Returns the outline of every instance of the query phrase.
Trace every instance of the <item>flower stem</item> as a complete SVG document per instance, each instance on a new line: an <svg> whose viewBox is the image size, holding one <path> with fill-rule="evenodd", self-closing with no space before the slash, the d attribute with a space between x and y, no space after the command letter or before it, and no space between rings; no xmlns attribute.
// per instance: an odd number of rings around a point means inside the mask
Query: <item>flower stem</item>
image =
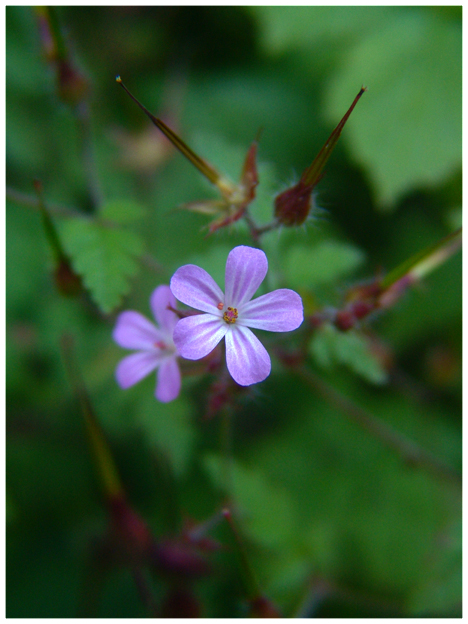
<svg viewBox="0 0 468 624"><path fill-rule="evenodd" d="M88 103L83 100L75 109L75 113L77 120L81 137L81 146L83 165L87 182L88 191L95 211L104 203L104 197L97 172L94 144L92 138L90 112Z"/></svg>
<svg viewBox="0 0 468 624"><path fill-rule="evenodd" d="M6 199L24 207L37 211L41 210L39 199L31 195L17 190L10 187L6 187ZM57 216L70 217L83 217L84 215L71 208L54 204L50 204L49 201L47 206L49 213Z"/></svg>
<svg viewBox="0 0 468 624"><path fill-rule="evenodd" d="M232 500L234 496L233 469L232 444L232 411L228 405L222 410L221 431L221 447L223 458L223 478L228 501Z"/></svg>
<svg viewBox="0 0 468 624"><path fill-rule="evenodd" d="M249 600L253 600L261 595L260 589L256 578L250 565L247 555L246 550L237 526L230 509L224 508L222 513L228 524L232 532L236 542L243 572L243 578L246 591Z"/></svg>

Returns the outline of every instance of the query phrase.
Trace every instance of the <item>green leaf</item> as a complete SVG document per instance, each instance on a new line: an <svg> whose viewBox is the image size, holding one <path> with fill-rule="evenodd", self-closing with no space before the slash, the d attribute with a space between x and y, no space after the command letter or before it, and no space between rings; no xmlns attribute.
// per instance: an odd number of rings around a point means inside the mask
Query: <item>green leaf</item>
<svg viewBox="0 0 468 624"><path fill-rule="evenodd" d="M356 247L348 243L333 241L327 241L311 248L303 246L295 246L288 250L285 261L285 270L288 282L294 288L312 288L324 284L332 283L355 271L363 262L365 257L362 251Z"/></svg>
<svg viewBox="0 0 468 624"><path fill-rule="evenodd" d="M260 32L260 40L266 51L272 54L280 54L292 49L301 48L309 49L316 44L326 47L325 54L335 54L333 49L355 39L363 34L370 27L375 28L376 24L388 18L389 12L388 7L303 6L256 6L249 9L257 16ZM332 43L334 48L329 49Z"/></svg>
<svg viewBox="0 0 468 624"><path fill-rule="evenodd" d="M417 617L431 616L436 618L438 614L450 613L454 617L461 617L462 591L462 520L457 520L448 529L441 540L438 540L431 557L425 570L423 581L417 588L410 600L410 611Z"/></svg>
<svg viewBox="0 0 468 624"><path fill-rule="evenodd" d="M122 224L126 224L132 222L142 219L146 213L145 209L135 201L126 199L116 199L108 201L101 206L99 210L99 215L102 219Z"/></svg>
<svg viewBox="0 0 468 624"><path fill-rule="evenodd" d="M147 393L139 406L137 418L147 437L149 444L157 450L166 454L177 476L181 476L185 473L191 459L196 440L196 432L188 400L182 396L167 404L158 402L155 398L153 393ZM150 382L155 384L154 376Z"/></svg>
<svg viewBox="0 0 468 624"><path fill-rule="evenodd" d="M360 103L359 108L349 121L343 138L350 146L355 157L369 172L380 207L391 208L401 196L414 189L440 185L461 166L461 28L459 24L441 19L431 12L419 9L396 12L384 28L363 39L351 50L339 72L331 79L327 96L329 121L335 122L347 107L350 98L361 84L368 86L368 92Z"/></svg>
<svg viewBox="0 0 468 624"><path fill-rule="evenodd" d="M336 364L341 364L346 366L351 370L368 381L375 384L383 384L387 379L387 374L378 360L371 352L369 342L365 336L354 331L342 332L327 323L315 333L310 345L310 351L316 362L324 368L330 369Z"/></svg>
<svg viewBox="0 0 468 624"><path fill-rule="evenodd" d="M74 270L82 277L84 285L88 288L94 301L104 313L109 313L118 306L123 296L129 292L130 288L129 278L137 273L139 266L135 259L143 252L143 244L141 238L134 232L117 228L109 228L98 222L81 219L70 219L62 224L61 229L64 246L71 259Z"/></svg>
<svg viewBox="0 0 468 624"><path fill-rule="evenodd" d="M242 525L253 538L265 545L272 546L287 540L294 534L294 518L292 502L286 489L272 482L258 470L243 466L233 460L229 465L232 477L235 504L238 505L242 520ZM204 457L204 465L217 487L223 489L226 485L223 480L224 472L224 459L213 455Z"/></svg>

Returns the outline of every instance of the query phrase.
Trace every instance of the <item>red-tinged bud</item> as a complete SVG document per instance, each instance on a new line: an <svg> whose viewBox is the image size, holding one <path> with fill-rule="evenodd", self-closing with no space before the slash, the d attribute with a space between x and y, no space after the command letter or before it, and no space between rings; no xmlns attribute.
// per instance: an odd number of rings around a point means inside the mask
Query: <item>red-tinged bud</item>
<svg viewBox="0 0 468 624"><path fill-rule="evenodd" d="M282 618L282 615L271 601L263 596L259 596L251 601L250 605L250 609L249 618Z"/></svg>
<svg viewBox="0 0 468 624"><path fill-rule="evenodd" d="M85 99L88 93L89 87L88 83L84 76L74 68L68 59L60 59L57 64L57 86L59 98L64 102L72 106L75 106Z"/></svg>
<svg viewBox="0 0 468 624"><path fill-rule="evenodd" d="M346 310L342 310L337 312L334 322L335 326L342 331L347 331L351 329L355 324L356 320L354 316L350 311Z"/></svg>
<svg viewBox="0 0 468 624"><path fill-rule="evenodd" d="M368 301L355 301L351 306L351 311L355 318L360 320L365 317L372 312L375 308L375 304Z"/></svg>
<svg viewBox="0 0 468 624"><path fill-rule="evenodd" d="M141 562L149 559L149 556L153 547L153 538L147 525L143 519L131 508L123 496L115 496L109 502L111 518L111 529L116 542L130 560L134 562Z"/></svg>
<svg viewBox="0 0 468 624"><path fill-rule="evenodd" d="M194 578L204 576L210 573L211 569L210 565L200 553L197 547L189 543L175 539L158 542L153 549L152 556L153 562L160 571L169 574L184 578Z"/></svg>
<svg viewBox="0 0 468 624"><path fill-rule="evenodd" d="M255 197L255 189L259 182L257 167L256 163L257 155L257 141L254 141L248 151L244 164L241 176L240 187L243 192L243 204L248 205Z"/></svg>
<svg viewBox="0 0 468 624"><path fill-rule="evenodd" d="M288 189L276 197L275 202L275 216L280 223L287 226L293 226L303 224L309 214L312 207L313 200L312 196L313 186L300 180L296 185Z"/></svg>
<svg viewBox="0 0 468 624"><path fill-rule="evenodd" d="M37 194L45 233L55 259L54 277L57 288L62 295L69 296L76 296L81 292L82 288L81 278L72 270L69 259L64 250L57 231L43 199L43 189L41 181L36 179L33 182L34 187Z"/></svg>
<svg viewBox="0 0 468 624"><path fill-rule="evenodd" d="M178 586L170 589L167 594L164 601L161 614L163 618L201 618L201 606L191 590L184 586Z"/></svg>
<svg viewBox="0 0 468 624"><path fill-rule="evenodd" d="M336 145L344 126L357 103L366 89L363 87L355 98L352 104L316 157L312 163L302 174L299 183L279 195L275 201L275 215L278 221L283 224L289 226L301 225L306 219L310 211L313 204L313 197L312 192L323 176L323 170L332 152Z"/></svg>
<svg viewBox="0 0 468 624"><path fill-rule="evenodd" d="M382 288L379 280L375 280L370 283L364 284L359 284L353 287L347 292L346 297L346 302L361 302L363 301L376 302L377 298L382 292Z"/></svg>
<svg viewBox="0 0 468 624"><path fill-rule="evenodd" d="M81 277L74 272L66 259L62 259L59 263L54 272L55 283L60 293L67 297L74 297L78 295L82 292L82 286Z"/></svg>
<svg viewBox="0 0 468 624"><path fill-rule="evenodd" d="M57 87L58 96L64 102L73 106L78 105L86 96L88 92L88 82L80 72L74 67L66 40L64 39L57 16L55 7L44 7L35 7L35 11L38 19L38 23L41 41L44 51L46 60L52 64L56 73Z"/></svg>

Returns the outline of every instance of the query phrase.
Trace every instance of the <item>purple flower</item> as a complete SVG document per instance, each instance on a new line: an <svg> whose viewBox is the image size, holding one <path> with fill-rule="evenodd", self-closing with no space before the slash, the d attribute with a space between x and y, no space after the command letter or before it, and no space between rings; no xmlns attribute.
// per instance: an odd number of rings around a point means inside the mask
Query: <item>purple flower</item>
<svg viewBox="0 0 468 624"><path fill-rule="evenodd" d="M282 333L299 327L303 320L303 307L301 298L294 290L280 289L251 300L264 279L268 269L268 261L263 251L245 246L238 246L228 254L225 273L225 295L206 270L194 265L185 265L178 269L172 277L170 286L175 297L184 303L205 313L180 319L175 328L173 338L180 355L187 359L196 360L208 355L225 336L226 342L226 357L228 370L233 378L239 385L246 386L263 381L271 372L271 361L266 349L248 327Z"/></svg>
<svg viewBox="0 0 468 624"><path fill-rule="evenodd" d="M117 382L123 389L127 389L145 377L154 370L159 368L155 395L160 402L169 402L176 398L180 392L181 382L181 376L177 360L178 353L171 336L179 317L167 307L176 308L176 301L168 285L162 285L154 290L150 299L150 303L153 314L159 325L159 328L136 311L126 311L121 313L118 318L113 333L113 339L119 346L129 349L136 349L137 352L126 357L118 364L115 373Z"/></svg>

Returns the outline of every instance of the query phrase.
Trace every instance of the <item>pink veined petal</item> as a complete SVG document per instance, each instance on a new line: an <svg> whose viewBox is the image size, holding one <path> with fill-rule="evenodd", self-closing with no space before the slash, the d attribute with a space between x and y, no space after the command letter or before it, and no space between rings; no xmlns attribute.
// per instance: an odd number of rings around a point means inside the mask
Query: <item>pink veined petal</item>
<svg viewBox="0 0 468 624"><path fill-rule="evenodd" d="M227 258L225 276L226 305L238 308L244 303L250 300L259 287L266 275L268 268L268 262L265 253L261 250L245 246L239 246L232 249Z"/></svg>
<svg viewBox="0 0 468 624"><path fill-rule="evenodd" d="M188 264L181 267L174 274L171 279L170 287L172 292L178 300L198 310L216 315L221 317L222 313L217 307L218 303L224 302L224 295L222 291L210 275L203 269L195 265Z"/></svg>
<svg viewBox="0 0 468 624"><path fill-rule="evenodd" d="M115 372L116 379L121 388L126 389L132 386L144 378L158 366L165 357L161 352L155 350L151 351L144 351L135 353L128 356L119 362Z"/></svg>
<svg viewBox="0 0 468 624"><path fill-rule="evenodd" d="M113 338L116 343L123 348L148 350L154 348L155 343L164 341L166 335L158 329L155 325L138 312L132 311L125 311L118 316L115 327L113 331Z"/></svg>
<svg viewBox="0 0 468 624"><path fill-rule="evenodd" d="M176 325L173 336L174 342L180 355L186 359L195 360L201 359L211 352L225 335L228 329L228 325L220 318L209 314L201 314L188 317L181 319Z"/></svg>
<svg viewBox="0 0 468 624"><path fill-rule="evenodd" d="M179 318L175 313L168 309L169 306L175 309L177 305L176 300L168 285L160 285L153 292L150 299L150 303L153 314L161 329L166 331L172 338L172 332Z"/></svg>
<svg viewBox="0 0 468 624"><path fill-rule="evenodd" d="M228 370L233 378L239 385L246 386L263 381L270 374L271 368L271 360L266 350L262 344L252 332L247 327L235 326L231 331L226 334L226 357Z"/></svg>
<svg viewBox="0 0 468 624"><path fill-rule="evenodd" d="M301 297L294 291L287 289L278 289L248 302L243 307L239 314L238 324L244 326L276 332L284 332L291 331L299 327L303 321L303 305Z"/></svg>
<svg viewBox="0 0 468 624"><path fill-rule="evenodd" d="M169 402L175 399L179 394L181 386L181 375L179 367L175 357L164 359L160 366L157 375L157 385L155 395L158 400L162 402Z"/></svg>

